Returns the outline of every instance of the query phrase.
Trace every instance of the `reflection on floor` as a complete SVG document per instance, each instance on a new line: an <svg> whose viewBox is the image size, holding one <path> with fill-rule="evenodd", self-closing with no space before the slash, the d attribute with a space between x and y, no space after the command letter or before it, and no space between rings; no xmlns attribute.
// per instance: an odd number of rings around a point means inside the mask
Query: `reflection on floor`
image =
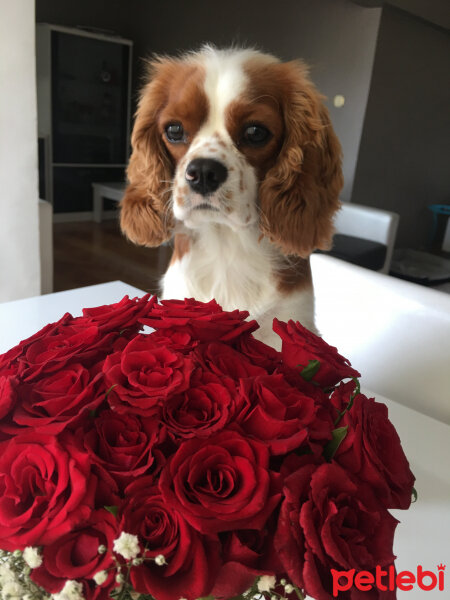
<svg viewBox="0 0 450 600"><path fill-rule="evenodd" d="M135 246L125 239L121 233L117 221L109 220L100 223L88 222L54 223L54 291L59 291L116 280L120 280L145 291L157 293L160 278L165 269L165 265L170 255L170 248L163 248L164 260L160 260L160 250Z"/></svg>

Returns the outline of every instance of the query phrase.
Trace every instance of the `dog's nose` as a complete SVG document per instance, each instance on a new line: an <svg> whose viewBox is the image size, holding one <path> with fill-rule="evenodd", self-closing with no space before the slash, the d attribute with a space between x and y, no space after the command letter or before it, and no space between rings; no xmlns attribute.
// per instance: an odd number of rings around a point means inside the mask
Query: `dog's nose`
<svg viewBox="0 0 450 600"><path fill-rule="evenodd" d="M218 189L221 184L226 180L228 173L227 168L220 162L214 159L202 158L198 158L191 161L186 168L185 177L191 188L195 192L205 196L211 194Z"/></svg>

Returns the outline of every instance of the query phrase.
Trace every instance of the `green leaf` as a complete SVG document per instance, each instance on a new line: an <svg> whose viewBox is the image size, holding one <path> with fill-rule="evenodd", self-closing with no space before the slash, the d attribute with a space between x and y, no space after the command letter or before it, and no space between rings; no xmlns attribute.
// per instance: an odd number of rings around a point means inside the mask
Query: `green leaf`
<svg viewBox="0 0 450 600"><path fill-rule="evenodd" d="M111 513L114 517L117 517L118 511L118 506L114 506L114 505L112 506L104 506L104 509Z"/></svg>
<svg viewBox="0 0 450 600"><path fill-rule="evenodd" d="M418 493L414 486L412 489L412 503L414 503L416 502L418 498Z"/></svg>
<svg viewBox="0 0 450 600"><path fill-rule="evenodd" d="M344 440L347 434L348 426L346 426L337 428L332 431L332 438L324 448L323 455L328 462L333 458L343 440Z"/></svg>
<svg viewBox="0 0 450 600"><path fill-rule="evenodd" d="M316 360L310 360L307 366L302 369L300 373L303 378L307 381L311 381L311 380L315 375L318 371L320 367L320 361Z"/></svg>

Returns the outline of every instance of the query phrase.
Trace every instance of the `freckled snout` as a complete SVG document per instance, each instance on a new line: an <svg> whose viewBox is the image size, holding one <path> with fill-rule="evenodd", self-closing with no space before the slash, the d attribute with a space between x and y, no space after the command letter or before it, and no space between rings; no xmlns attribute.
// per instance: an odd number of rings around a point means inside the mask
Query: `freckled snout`
<svg viewBox="0 0 450 600"><path fill-rule="evenodd" d="M207 158L196 158L189 163L186 169L185 178L189 185L192 191L203 196L207 196L213 194L227 178L228 174L228 170L223 163L213 159Z"/></svg>

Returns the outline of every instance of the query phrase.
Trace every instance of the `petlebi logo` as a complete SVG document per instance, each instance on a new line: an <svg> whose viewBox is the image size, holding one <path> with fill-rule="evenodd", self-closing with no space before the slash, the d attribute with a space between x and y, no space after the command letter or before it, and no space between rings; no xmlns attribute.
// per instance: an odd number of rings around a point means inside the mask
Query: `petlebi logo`
<svg viewBox="0 0 450 600"><path fill-rule="evenodd" d="M377 564L375 571L362 571L356 572L355 568L345 571L331 570L333 581L333 596L338 597L339 592L347 591L354 587L361 591L368 591L374 588L374 587L381 591L392 591L396 589L404 591L410 591L416 586L424 591L430 591L436 589L443 592L445 584L444 580L446 564L438 564L436 572L428 570L424 570L422 565L417 566L416 572L408 571L401 571L397 573L392 565L384 569Z"/></svg>

